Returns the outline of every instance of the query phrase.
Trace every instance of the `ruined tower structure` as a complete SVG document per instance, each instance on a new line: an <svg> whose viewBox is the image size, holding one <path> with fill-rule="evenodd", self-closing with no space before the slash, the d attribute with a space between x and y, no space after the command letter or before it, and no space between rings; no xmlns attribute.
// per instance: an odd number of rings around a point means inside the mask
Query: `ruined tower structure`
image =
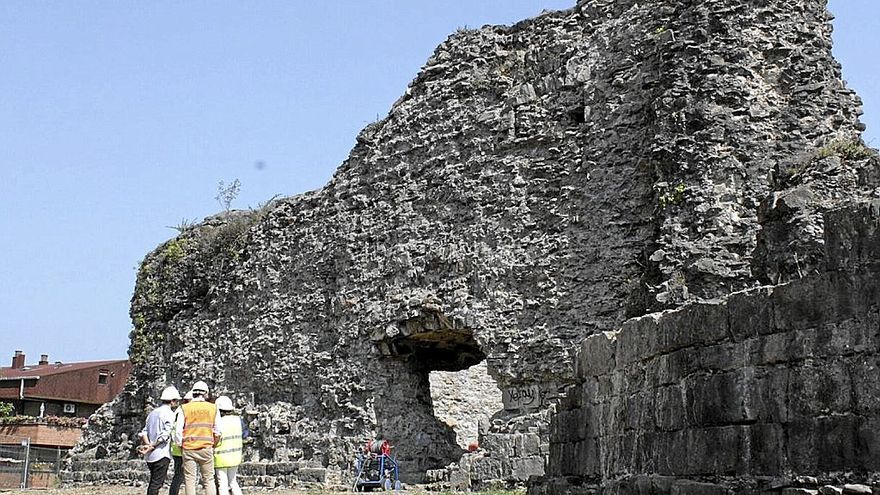
<svg viewBox="0 0 880 495"><path fill-rule="evenodd" d="M199 378L235 399L257 436L242 472L246 482L268 486L306 482L345 485L356 451L370 438L389 438L409 482L432 481L469 486L529 484L533 493L752 492L806 479L829 483L872 480L880 458L878 390L878 293L874 273L878 252L876 191L880 161L861 141L860 100L844 83L831 51L831 19L824 0L583 0L566 11L552 12L512 25L458 31L441 44L385 118L364 128L347 160L321 190L275 200L259 210L226 212L189 227L145 257L132 301L131 378L122 396L93 416L68 473L73 481L137 478L133 440L150 400L166 383L186 387ZM473 374L444 388L430 386L437 372ZM472 419L470 440L455 428ZM466 453L468 440L479 441L479 450Z"/></svg>

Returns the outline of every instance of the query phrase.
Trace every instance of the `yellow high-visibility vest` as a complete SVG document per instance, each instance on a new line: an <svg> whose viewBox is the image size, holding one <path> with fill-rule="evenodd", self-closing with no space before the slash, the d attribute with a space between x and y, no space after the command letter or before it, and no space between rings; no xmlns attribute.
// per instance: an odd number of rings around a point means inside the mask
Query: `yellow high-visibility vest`
<svg viewBox="0 0 880 495"><path fill-rule="evenodd" d="M221 418L220 424L222 435L220 442L214 449L214 462L215 468L219 468L232 467L240 465L242 461L242 429L240 416L235 415L226 415Z"/></svg>
<svg viewBox="0 0 880 495"><path fill-rule="evenodd" d="M214 442L213 433L214 422L216 417L217 411L216 406L212 403L204 401L193 401L182 406L184 421L182 445L183 450L198 450L213 446Z"/></svg>

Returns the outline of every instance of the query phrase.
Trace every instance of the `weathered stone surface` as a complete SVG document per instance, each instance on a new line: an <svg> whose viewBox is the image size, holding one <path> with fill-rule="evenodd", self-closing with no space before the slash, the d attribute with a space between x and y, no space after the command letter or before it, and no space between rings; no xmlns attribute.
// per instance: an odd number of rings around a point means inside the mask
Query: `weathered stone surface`
<svg viewBox="0 0 880 495"><path fill-rule="evenodd" d="M783 285L753 289L715 302L712 313L727 313L727 318L705 318L707 303L691 305L653 317L658 334L665 329L676 335L693 318L726 327L737 321L759 322L759 331L748 331L743 324L720 341L707 344L696 337L688 348L666 347L658 356L656 347L637 344L646 340L643 325L626 323L612 340L600 335L589 338L579 350L601 356L620 351L624 342L630 342L629 358L603 368L578 367L583 384L573 400L559 402L559 412L552 418L548 473L553 485L577 479L598 485L604 494L609 482L631 473L659 474L686 480L711 480L723 494L742 483L759 487L762 479L797 473L795 486L779 486L786 493L818 493L819 477L834 479L841 473L854 472L863 481L877 478L880 447L874 430L880 422L880 409L875 403L879 373L880 301L874 297L880 283L880 272L869 269L873 264L809 275ZM569 418L586 418L591 443L570 434ZM633 404L652 396L653 421L638 421L641 409ZM589 472L563 460L581 456L593 458ZM633 368L645 368L648 380L621 380L620 376L633 376ZM880 241L872 234L852 241L866 245ZM617 385L606 388L590 386L607 378ZM864 206L856 202L848 207L856 216ZM623 482L625 491L636 490L629 479ZM675 340L658 335L650 340L659 342ZM853 235L865 236L866 229L852 229ZM825 253L825 258L835 267L833 254ZM832 218L851 218L837 211ZM829 214L824 221L833 228L833 220ZM540 484L531 491L541 494Z"/></svg>
<svg viewBox="0 0 880 495"><path fill-rule="evenodd" d="M793 2L582 0L567 11L548 13L512 26L462 30L441 44L387 117L364 128L348 158L323 189L272 202L257 211L223 213L185 231L147 255L140 268L132 304L132 378L118 400L95 414L71 464L71 478L135 476L130 468L107 470L98 466L134 458L133 441L154 396L169 382L184 388L200 378L236 400L256 437L247 453L246 482L270 487L294 483L348 484L349 466L367 438L391 439L407 482L424 480L472 487L519 484L545 471L548 477L531 488L536 493L712 493L757 490L763 479L851 470L863 474L878 470L877 399L878 297L877 273L880 159L860 142L860 101L844 84L831 54L830 19L823 0ZM482 363L490 379L469 382L475 398L494 396L467 422L468 408L431 390L431 373L461 371ZM462 437L477 431L480 449L465 455Z"/></svg>

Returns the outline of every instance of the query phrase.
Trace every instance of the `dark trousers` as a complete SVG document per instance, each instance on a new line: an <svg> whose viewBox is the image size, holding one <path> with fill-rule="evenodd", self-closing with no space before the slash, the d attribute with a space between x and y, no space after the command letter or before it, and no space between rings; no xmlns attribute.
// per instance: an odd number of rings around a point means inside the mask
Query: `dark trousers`
<svg viewBox="0 0 880 495"><path fill-rule="evenodd" d="M164 484L168 469L171 459L165 457L157 461L148 463L147 463L150 473L150 478L147 491L147 495L158 495L161 488Z"/></svg>
<svg viewBox="0 0 880 495"><path fill-rule="evenodd" d="M184 480L183 465L182 456L173 456L174 467L173 476L170 486L169 495L178 495L180 488L182 485Z"/></svg>

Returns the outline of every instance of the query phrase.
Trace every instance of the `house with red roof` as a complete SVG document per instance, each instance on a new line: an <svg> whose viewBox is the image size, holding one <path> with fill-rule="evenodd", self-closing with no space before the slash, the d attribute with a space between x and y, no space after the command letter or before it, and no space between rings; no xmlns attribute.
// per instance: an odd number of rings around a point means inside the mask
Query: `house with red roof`
<svg viewBox="0 0 880 495"><path fill-rule="evenodd" d="M66 363L58 362L50 363L47 355L43 354L37 364L26 364L25 355L20 351L15 351L10 367L0 367L0 402L12 403L17 417L0 423L0 444L16 442L15 438L30 438L31 444L55 447L72 447L81 435L81 424L103 404L110 401L121 392L130 374L131 364L127 359Z"/></svg>

